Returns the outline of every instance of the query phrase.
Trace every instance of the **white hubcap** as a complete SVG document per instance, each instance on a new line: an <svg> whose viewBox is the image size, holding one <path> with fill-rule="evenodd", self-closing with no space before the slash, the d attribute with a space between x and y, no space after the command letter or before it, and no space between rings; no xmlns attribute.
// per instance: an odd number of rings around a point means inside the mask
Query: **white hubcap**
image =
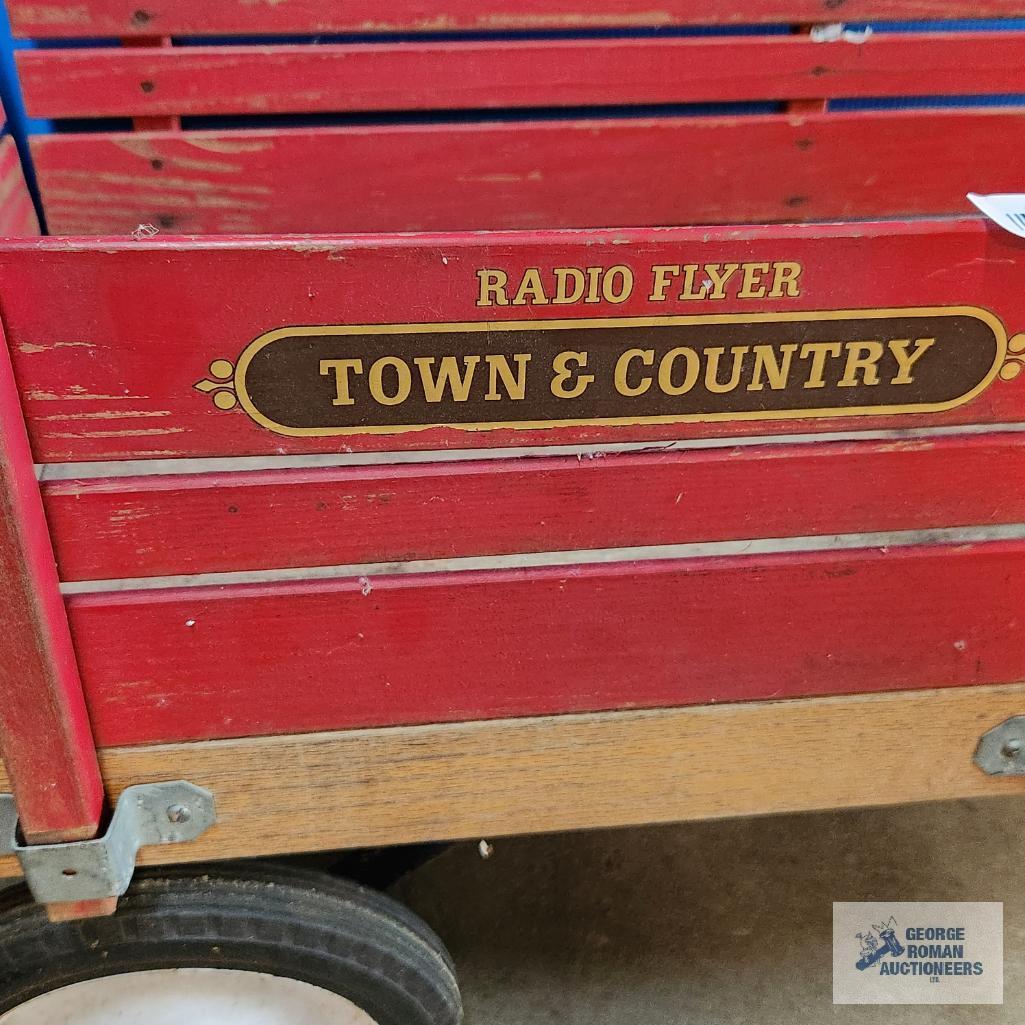
<svg viewBox="0 0 1025 1025"><path fill-rule="evenodd" d="M44 994L0 1016L1 1025L196 1025L377 1025L372 1018L344 997L294 979L236 970L186 968L135 972L82 982Z"/></svg>

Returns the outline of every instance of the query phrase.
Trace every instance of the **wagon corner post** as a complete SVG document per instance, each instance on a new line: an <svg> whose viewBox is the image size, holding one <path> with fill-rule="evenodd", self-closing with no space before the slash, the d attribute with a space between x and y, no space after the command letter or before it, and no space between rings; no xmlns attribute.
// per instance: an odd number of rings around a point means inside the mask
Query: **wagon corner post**
<svg viewBox="0 0 1025 1025"><path fill-rule="evenodd" d="M55 844L91 839L98 833L104 808L104 789L48 528L7 341L0 324L0 753L15 801L20 830L26 844ZM50 904L47 911L55 921L112 912L110 900Z"/></svg>

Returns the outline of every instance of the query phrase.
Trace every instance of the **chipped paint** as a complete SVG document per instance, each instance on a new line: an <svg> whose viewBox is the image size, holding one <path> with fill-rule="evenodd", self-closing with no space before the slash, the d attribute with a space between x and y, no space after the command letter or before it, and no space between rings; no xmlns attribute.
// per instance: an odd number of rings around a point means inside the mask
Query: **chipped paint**
<svg viewBox="0 0 1025 1025"><path fill-rule="evenodd" d="M109 515L109 524L116 525L127 523L144 521L152 517L152 512L141 506L140 505L113 510Z"/></svg>
<svg viewBox="0 0 1025 1025"><path fill-rule="evenodd" d="M680 20L669 11L655 10L629 13L555 12L547 14L529 14L525 13L485 15L477 19L478 26L494 29L510 29L515 28L523 30L537 29L566 28L659 27L675 24Z"/></svg>
<svg viewBox="0 0 1025 1025"><path fill-rule="evenodd" d="M193 137L188 140L189 145L194 148L217 153L250 153L263 152L273 149L274 144L273 140L245 139L240 140L225 138L199 138Z"/></svg>
<svg viewBox="0 0 1025 1025"><path fill-rule="evenodd" d="M491 184L498 184L517 183L527 181L534 182L543 181L542 171L534 170L525 174L513 173L497 173L469 176L459 175L455 178L459 182L468 183L473 182Z"/></svg>
<svg viewBox="0 0 1025 1025"><path fill-rule="evenodd" d="M106 184L122 186L127 185L160 192L168 189L184 191L238 193L244 195L271 195L274 191L268 186L243 184L195 178L162 177L158 179L141 178L136 175L111 172L82 171L64 170L53 176L73 181L100 182ZM108 194L111 200L124 199L123 193ZM90 190L89 198L97 194Z"/></svg>
<svg viewBox="0 0 1025 1025"><path fill-rule="evenodd" d="M127 410L122 411L85 412L81 413L66 413L37 417L40 422L84 420L96 419L101 420L114 419L164 417L173 415L171 410Z"/></svg>
<svg viewBox="0 0 1025 1025"><path fill-rule="evenodd" d="M94 343L82 341L60 341L49 345L26 342L18 344L17 349L20 352L26 354L36 354L60 348L79 348L94 349L98 346Z"/></svg>
<svg viewBox="0 0 1025 1025"><path fill-rule="evenodd" d="M37 28L54 27L88 27L92 24L88 7L84 4L22 4L16 10L18 24L29 24Z"/></svg>
<svg viewBox="0 0 1025 1025"><path fill-rule="evenodd" d="M152 428L146 429L115 431L73 432L54 432L47 434L47 437L68 440L73 440L93 438L123 438L170 435L187 433L184 428Z"/></svg>

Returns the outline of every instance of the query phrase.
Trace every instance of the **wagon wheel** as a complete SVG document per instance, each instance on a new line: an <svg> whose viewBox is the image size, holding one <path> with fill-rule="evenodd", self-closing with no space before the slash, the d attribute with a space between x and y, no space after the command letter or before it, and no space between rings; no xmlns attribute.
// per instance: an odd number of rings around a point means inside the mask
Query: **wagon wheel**
<svg viewBox="0 0 1025 1025"><path fill-rule="evenodd" d="M439 939L420 919L389 898L346 881L277 866L246 866L159 870L139 874L114 917L52 924L21 886L0 896L0 1025L106 1025L119 1020L129 1025L335 1025L458 1025L463 1014L452 964Z"/></svg>

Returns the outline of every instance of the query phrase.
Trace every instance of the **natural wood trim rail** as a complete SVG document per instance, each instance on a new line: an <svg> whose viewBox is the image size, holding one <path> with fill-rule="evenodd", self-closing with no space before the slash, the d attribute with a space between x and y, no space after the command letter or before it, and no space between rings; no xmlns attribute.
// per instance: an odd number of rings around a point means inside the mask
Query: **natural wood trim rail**
<svg viewBox="0 0 1025 1025"><path fill-rule="evenodd" d="M1025 794L1025 779L989 778L970 761L980 735L992 726L1025 710L1025 684L905 693L468 723L107 750L102 757L104 777L115 795L129 784L182 777L216 792L219 824L194 845L149 850L143 862L188 861L428 840L449 839L995 795ZM1 875L17 874L16 862L0 860Z"/></svg>

